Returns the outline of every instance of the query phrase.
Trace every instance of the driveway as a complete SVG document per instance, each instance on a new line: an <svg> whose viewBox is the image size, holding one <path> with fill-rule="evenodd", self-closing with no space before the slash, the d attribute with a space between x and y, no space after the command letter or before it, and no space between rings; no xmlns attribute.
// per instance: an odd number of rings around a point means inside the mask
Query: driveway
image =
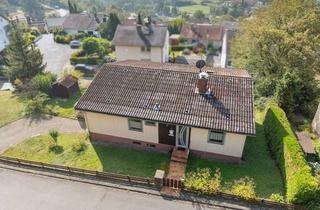
<svg viewBox="0 0 320 210"><path fill-rule="evenodd" d="M221 207L203 205L198 203L175 201L158 196L144 194L89 184L47 177L14 171L0 168L0 210L34 210L39 209L54 210L58 209L63 210L134 210L185 210L225 209L229 209ZM249 208L238 206L232 209L251 209Z"/></svg>
<svg viewBox="0 0 320 210"><path fill-rule="evenodd" d="M57 117L48 116L44 116L41 118L34 119L24 118L19 120L0 128L0 153L12 146L21 142L27 138L33 136L41 134L45 134L49 132L49 130L54 128L61 132L81 132L86 131L81 127L85 127L82 124L80 125L79 121L70 119Z"/></svg>
<svg viewBox="0 0 320 210"><path fill-rule="evenodd" d="M36 43L38 47L39 47L44 56L44 60L47 64L46 71L49 71L56 74L60 76L64 69L65 68L70 66L70 62L69 60L71 56L72 53L76 51L76 49L71 49L69 45L55 43L53 39L53 34L44 34L42 38Z"/></svg>

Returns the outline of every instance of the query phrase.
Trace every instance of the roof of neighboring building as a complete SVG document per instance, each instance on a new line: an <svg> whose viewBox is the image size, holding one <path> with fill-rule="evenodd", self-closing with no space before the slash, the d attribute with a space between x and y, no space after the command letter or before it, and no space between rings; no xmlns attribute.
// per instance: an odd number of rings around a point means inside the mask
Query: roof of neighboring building
<svg viewBox="0 0 320 210"><path fill-rule="evenodd" d="M222 41L224 32L225 30L223 26L216 26L209 24L184 24L182 27L181 32L181 36L188 39L194 39L216 41Z"/></svg>
<svg viewBox="0 0 320 210"><path fill-rule="evenodd" d="M47 18L46 21L47 25L49 28L58 27L62 27L63 24L66 18L64 17L49 17L51 18Z"/></svg>
<svg viewBox="0 0 320 210"><path fill-rule="evenodd" d="M167 26L152 25L152 29L153 31L154 32L150 33L147 27L143 26L140 27L136 25L118 25L117 29L115 33L113 41L112 41L114 45L119 46L147 46L162 47L165 45L167 34Z"/></svg>
<svg viewBox="0 0 320 210"><path fill-rule="evenodd" d="M209 76L208 85L212 92L212 97L199 95L195 92L198 75L199 70L189 65L169 64L165 64L143 61L123 61L102 66L97 75L85 93L76 105L77 110L93 112L150 120L167 123L211 129L219 131L243 134L248 135L255 135L255 127L253 97L253 80L245 71L236 69L211 69L207 68ZM160 111L154 108L157 104L160 108Z"/></svg>
<svg viewBox="0 0 320 210"><path fill-rule="evenodd" d="M72 86L77 82L78 82L78 79L75 77L71 75L64 77L56 81L53 85L58 84L67 88L71 87Z"/></svg>
<svg viewBox="0 0 320 210"><path fill-rule="evenodd" d="M98 23L94 15L86 13L81 13L79 14L71 14L68 16L67 16L62 25L62 26L64 29L75 30L87 30L94 31L97 29L98 25ZM101 21L100 18L101 17L98 17L99 21Z"/></svg>

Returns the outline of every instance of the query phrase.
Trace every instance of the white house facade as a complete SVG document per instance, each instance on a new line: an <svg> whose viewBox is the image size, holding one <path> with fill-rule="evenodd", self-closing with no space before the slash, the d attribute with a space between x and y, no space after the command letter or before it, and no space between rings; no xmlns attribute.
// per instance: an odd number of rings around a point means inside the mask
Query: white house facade
<svg viewBox="0 0 320 210"><path fill-rule="evenodd" d="M152 29L145 27L133 25L119 25L115 34L113 41L113 43L115 46L116 57L118 61L131 60L139 60L157 62L164 63L169 61L169 33L167 27L161 26L152 26ZM148 30L153 30L151 32Z"/></svg>
<svg viewBox="0 0 320 210"><path fill-rule="evenodd" d="M247 72L238 69L230 70L219 69L209 72L195 73L197 69L189 65L165 64L142 61L124 61L111 64L107 64L102 67L89 88L76 105L76 109L84 114L85 121L92 141L98 141L137 147L145 149L168 152L174 148L189 150L192 154L235 162L240 161L243 155L244 146L247 136L255 136L255 131L253 97L253 81Z"/></svg>
<svg viewBox="0 0 320 210"><path fill-rule="evenodd" d="M0 52L2 52L9 43L8 31L9 21L5 18L1 16L0 17Z"/></svg>

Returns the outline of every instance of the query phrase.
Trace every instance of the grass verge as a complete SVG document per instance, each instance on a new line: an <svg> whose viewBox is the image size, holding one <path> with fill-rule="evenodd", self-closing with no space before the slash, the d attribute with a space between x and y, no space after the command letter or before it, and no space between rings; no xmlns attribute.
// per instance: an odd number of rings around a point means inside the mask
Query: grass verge
<svg viewBox="0 0 320 210"><path fill-rule="evenodd" d="M216 162L204 159L194 157L190 156L187 166L187 172L193 171L199 168L210 168L213 172L218 168L220 169L223 181L224 182L228 182L247 176L253 178L255 182L256 186L256 192L258 197L265 198L269 198L271 194L276 193L284 194L284 186L281 177L280 172L270 155L264 133L264 130L262 124L264 117L264 113L260 112L256 114L257 121L256 125L257 129L257 133L256 137L251 137L247 139L245 147L245 154L246 160L244 164L239 165Z"/></svg>
<svg viewBox="0 0 320 210"><path fill-rule="evenodd" d="M1 127L18 119L22 117L23 115L23 103L20 101L18 99L11 91L1 91L0 94L0 127Z"/></svg>
<svg viewBox="0 0 320 210"><path fill-rule="evenodd" d="M28 139L22 143L10 148L3 153L4 156L12 157L41 162L68 166L92 170L103 171L135 176L148 177L153 177L156 169L165 169L169 163L170 158L169 155L160 153L137 150L133 149L110 146L93 145L88 141L86 139L86 148L83 152L78 152L73 149L74 145L84 137L84 134L74 133L67 134L61 134L58 138L58 148L53 151L49 149L49 145L53 143L49 135L44 135L31 138Z"/></svg>

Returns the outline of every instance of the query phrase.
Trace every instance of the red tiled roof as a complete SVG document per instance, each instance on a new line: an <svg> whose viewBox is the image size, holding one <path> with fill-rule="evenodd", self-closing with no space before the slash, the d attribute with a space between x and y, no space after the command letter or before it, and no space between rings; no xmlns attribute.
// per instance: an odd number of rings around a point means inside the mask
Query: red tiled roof
<svg viewBox="0 0 320 210"><path fill-rule="evenodd" d="M209 24L184 24L181 30L181 36L188 39L196 39L214 41L222 41L224 32L225 30L223 26L216 26Z"/></svg>
<svg viewBox="0 0 320 210"><path fill-rule="evenodd" d="M193 67L188 67L184 65L172 64L164 64L148 62L141 63L130 61L126 61L113 64L105 64L98 73L88 89L76 105L77 110L144 119L162 122L217 130L227 132L238 133L248 135L255 135L254 107L253 102L253 82L251 77L239 70L217 70L213 69L209 75L208 86L212 91L212 97L206 97L195 93L195 90L198 73L193 71ZM160 106L160 110L155 109L156 104ZM225 71L231 72L225 75Z"/></svg>

